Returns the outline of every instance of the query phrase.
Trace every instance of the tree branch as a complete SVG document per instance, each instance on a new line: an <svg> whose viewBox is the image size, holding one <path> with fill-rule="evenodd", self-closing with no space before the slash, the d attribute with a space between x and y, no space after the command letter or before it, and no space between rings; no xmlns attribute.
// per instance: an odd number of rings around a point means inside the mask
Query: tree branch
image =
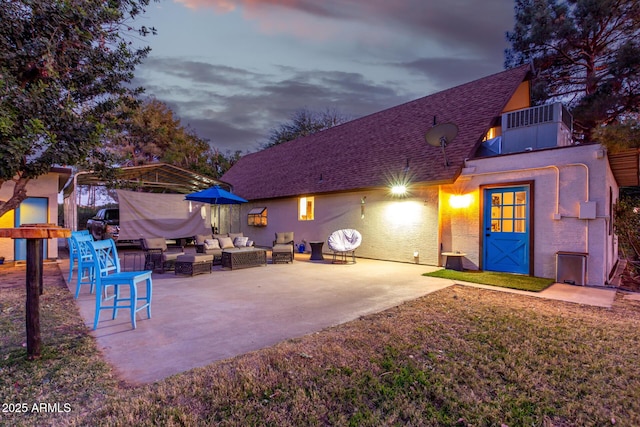
<svg viewBox="0 0 640 427"><path fill-rule="evenodd" d="M31 179L20 176L11 180L15 183L12 197L8 200L4 202L0 202L0 217L6 213L17 208L23 200L24 201L27 197L26 186ZM0 187L4 182L5 181L0 181Z"/></svg>

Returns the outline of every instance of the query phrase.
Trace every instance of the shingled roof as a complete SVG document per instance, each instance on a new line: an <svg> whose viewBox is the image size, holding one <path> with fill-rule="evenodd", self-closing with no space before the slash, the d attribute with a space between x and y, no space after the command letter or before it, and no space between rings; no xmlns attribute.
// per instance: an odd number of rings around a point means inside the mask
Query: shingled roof
<svg viewBox="0 0 640 427"><path fill-rule="evenodd" d="M312 135L291 141L243 157L221 178L233 186L233 192L249 200L285 197L384 187L389 185L389 177L401 175L408 164L411 182L432 184L453 182L460 173L465 158L471 157L496 117L500 115L519 85L525 80L529 67L521 66L415 100L360 118ZM457 137L450 142L446 149L449 165L445 167L441 149L427 144L423 135L433 126L435 116L438 123L455 123L459 129Z"/></svg>

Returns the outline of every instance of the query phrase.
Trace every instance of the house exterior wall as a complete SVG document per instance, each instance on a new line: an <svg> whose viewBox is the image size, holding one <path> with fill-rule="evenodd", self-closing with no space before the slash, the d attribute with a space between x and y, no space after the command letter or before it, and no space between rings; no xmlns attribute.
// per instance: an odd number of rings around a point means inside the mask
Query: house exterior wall
<svg viewBox="0 0 640 427"><path fill-rule="evenodd" d="M30 181L26 187L28 197L46 197L48 200L48 212L47 217L49 223L58 223L58 203L57 199L58 191L58 174L54 173L49 173ZM14 248L14 241L9 238L0 238L0 256L4 256L7 261L12 261L15 259ZM9 181L4 183L0 190L0 200L7 200L13 195L14 183ZM58 256L58 244L57 239L47 239L47 254L48 258L56 259ZM3 221L1 226L13 227L15 224L7 224ZM15 219L13 212L6 214Z"/></svg>
<svg viewBox="0 0 640 427"><path fill-rule="evenodd" d="M314 221L299 221L297 217L298 209L298 198L275 199L250 202L242 206L240 230L247 236L251 237L258 246L272 246L276 232L294 231L296 245L306 240L308 252L310 241L325 241L323 249L326 255L331 252L326 245L327 238L333 231L344 228L357 229L363 236L362 245L355 251L358 257L434 265L438 264L438 206L439 202L437 186L413 190L409 197L399 198L390 195L388 189L372 190L322 195L307 194L315 198ZM268 207L268 225L264 227L247 226L247 212L254 207ZM418 256L414 257L416 251Z"/></svg>
<svg viewBox="0 0 640 427"><path fill-rule="evenodd" d="M600 145L579 145L470 160L455 184L436 186L414 186L406 198L395 198L385 189L314 195L315 201L314 221L298 221L298 198L285 198L254 201L241 206L238 229L254 240L257 246L272 246L276 231L294 231L296 244L309 241L325 241L330 233L340 228L355 228L363 234L363 243L356 253L359 257L442 266L445 261L440 252L459 251L464 253L463 266L469 269L482 269L482 191L485 186L508 186L525 183L531 185L532 267L534 276L555 278L556 269L556 252L561 251L588 253L586 284L600 286L605 285L618 257L616 236L611 232L611 210L618 197L619 190L608 163L605 150ZM247 226L247 214L253 207L267 207L269 224L265 227ZM595 203L595 219L580 219L581 205L586 201ZM451 195L470 195L470 204L463 208L451 208L450 199ZM325 255L331 253L324 244Z"/></svg>
<svg viewBox="0 0 640 427"><path fill-rule="evenodd" d="M529 107L531 106L530 97L531 88L530 81L528 80L521 83L503 110L503 112L507 112Z"/></svg>
<svg viewBox="0 0 640 427"><path fill-rule="evenodd" d="M612 194L614 204L618 196L618 187L613 177L604 149L598 145L580 145L510 155L470 160L455 184L441 187L440 202L443 207L441 211L441 237L444 250L458 250L467 254L464 266L468 268L482 268L481 211L481 186L530 182L533 186L532 234L533 274L540 277L555 277L556 265L556 251L588 252L586 281L587 285L605 285L617 259L617 240L610 227ZM446 202L452 194L470 194L473 200L468 208L454 209L448 206ZM580 204L588 200L596 204L596 217L592 219L580 219Z"/></svg>

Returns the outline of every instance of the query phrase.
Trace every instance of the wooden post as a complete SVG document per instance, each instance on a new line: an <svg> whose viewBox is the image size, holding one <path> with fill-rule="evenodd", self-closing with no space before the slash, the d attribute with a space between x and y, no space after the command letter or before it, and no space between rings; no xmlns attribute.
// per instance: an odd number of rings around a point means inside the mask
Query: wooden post
<svg viewBox="0 0 640 427"><path fill-rule="evenodd" d="M71 235L71 231L52 224L24 224L20 227L8 229L0 228L0 238L26 239L27 254L26 265L26 323L27 345L27 355L30 360L38 359L41 354L41 346L39 298L43 290L43 251L44 239L57 238L66 238Z"/></svg>
<svg viewBox="0 0 640 427"><path fill-rule="evenodd" d="M42 344L41 342L40 323L39 297L41 293L43 264L42 256L43 240L38 239L28 238L26 242L27 249L26 288L26 323L27 345L27 353L28 359L33 360L40 357Z"/></svg>

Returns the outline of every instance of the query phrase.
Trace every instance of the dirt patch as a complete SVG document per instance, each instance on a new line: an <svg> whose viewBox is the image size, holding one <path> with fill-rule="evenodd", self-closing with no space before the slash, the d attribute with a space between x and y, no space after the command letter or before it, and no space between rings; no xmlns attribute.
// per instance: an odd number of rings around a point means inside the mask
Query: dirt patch
<svg viewBox="0 0 640 427"><path fill-rule="evenodd" d="M637 261L635 262L631 261L627 263L625 268L621 275L619 289L622 290L634 292L640 292L640 266Z"/></svg>

